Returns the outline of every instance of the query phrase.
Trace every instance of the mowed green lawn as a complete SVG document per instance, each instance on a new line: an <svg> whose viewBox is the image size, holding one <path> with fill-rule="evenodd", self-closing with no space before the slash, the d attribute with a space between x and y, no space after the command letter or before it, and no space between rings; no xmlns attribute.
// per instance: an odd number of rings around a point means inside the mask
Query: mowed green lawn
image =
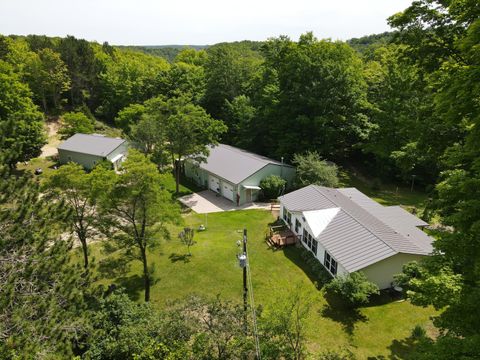
<svg viewBox="0 0 480 360"><path fill-rule="evenodd" d="M152 303L161 308L169 301L180 299L192 293L214 296L219 294L223 297L236 301L242 301L242 272L237 263L236 255L239 251L236 242L242 238L242 228L246 228L248 232L248 244L253 286L256 303L267 307L277 299L300 286L315 299L307 324L309 348L313 351L348 348L361 359L378 356L399 355L409 350L403 345L416 324L431 328L429 317L435 312L430 308L421 308L413 306L408 302L380 301L377 305L362 309L357 314L329 308L321 291L317 290L299 255L299 250L293 247L277 251L269 250L264 239L268 224L274 220L270 212L259 210L246 210L202 215L191 212L183 216L186 225L196 228L201 224L207 225L206 232L197 232L195 236L197 243L192 249L192 257L186 257L187 250L176 237L182 227L171 228L172 240L163 241L160 247L149 253L149 262L155 266L155 283L152 288ZM124 269L124 274L118 273L122 266L107 267L104 271L97 271L101 282L106 284L113 283L124 286L134 300L143 301L143 294L140 263L135 261L130 267ZM94 244L91 248L100 269L103 256L100 244Z"/></svg>

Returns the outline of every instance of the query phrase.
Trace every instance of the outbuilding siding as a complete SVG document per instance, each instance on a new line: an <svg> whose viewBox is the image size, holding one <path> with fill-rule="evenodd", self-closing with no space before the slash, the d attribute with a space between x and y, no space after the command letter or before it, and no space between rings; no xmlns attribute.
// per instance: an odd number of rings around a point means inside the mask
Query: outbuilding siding
<svg viewBox="0 0 480 360"><path fill-rule="evenodd" d="M261 180L270 175L279 175L287 181L287 187L290 187L293 183L295 175L295 168L285 165L268 164L253 174L243 180L238 184L234 184L230 182L218 175L207 171L201 168L191 161L187 160L185 163L184 168L186 177L191 179L198 185L207 189L209 188L208 179L209 174L220 179L220 188L223 189L223 184L227 183L228 184L233 185L235 194L239 194L240 198L239 204L242 205L247 202L246 190L242 185L253 186L260 186ZM259 191L252 190L252 201L256 201L259 195ZM234 202L236 202L236 195L235 196Z"/></svg>

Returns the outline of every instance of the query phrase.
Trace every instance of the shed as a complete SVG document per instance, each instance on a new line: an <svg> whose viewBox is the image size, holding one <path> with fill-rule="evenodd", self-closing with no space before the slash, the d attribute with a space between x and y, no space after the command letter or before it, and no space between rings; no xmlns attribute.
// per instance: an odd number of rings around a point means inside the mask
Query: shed
<svg viewBox="0 0 480 360"><path fill-rule="evenodd" d="M118 138L113 138L95 134L85 134L77 133L62 143L58 146L59 162L63 164L70 162L78 163L87 169L91 169L100 162L105 160L110 161L115 169L117 170L126 157L128 150L128 145L126 140Z"/></svg>

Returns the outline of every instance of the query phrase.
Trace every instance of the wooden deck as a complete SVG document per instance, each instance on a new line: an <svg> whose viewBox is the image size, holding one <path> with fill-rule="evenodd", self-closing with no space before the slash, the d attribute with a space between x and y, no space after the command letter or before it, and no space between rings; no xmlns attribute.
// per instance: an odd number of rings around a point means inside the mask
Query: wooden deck
<svg viewBox="0 0 480 360"><path fill-rule="evenodd" d="M279 248L290 245L294 245L299 241L298 236L293 233L289 228L284 225L274 226L270 227L270 233L267 238L267 242L271 247Z"/></svg>

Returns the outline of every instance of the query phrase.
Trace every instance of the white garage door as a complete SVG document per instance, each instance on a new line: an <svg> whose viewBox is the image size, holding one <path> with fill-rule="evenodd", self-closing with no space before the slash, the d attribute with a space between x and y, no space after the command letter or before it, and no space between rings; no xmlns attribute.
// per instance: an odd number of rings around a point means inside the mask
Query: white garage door
<svg viewBox="0 0 480 360"><path fill-rule="evenodd" d="M227 183L223 182L225 183L222 183L222 195L228 199L232 201L234 201L234 186L231 184Z"/></svg>
<svg viewBox="0 0 480 360"><path fill-rule="evenodd" d="M217 178L210 175L209 176L209 188L214 191L218 193L219 191L220 184L220 180Z"/></svg>

